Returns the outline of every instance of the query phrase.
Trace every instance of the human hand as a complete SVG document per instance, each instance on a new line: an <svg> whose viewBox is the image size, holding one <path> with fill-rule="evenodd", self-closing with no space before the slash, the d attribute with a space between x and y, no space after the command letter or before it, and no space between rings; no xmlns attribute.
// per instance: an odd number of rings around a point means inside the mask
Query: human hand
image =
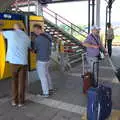
<svg viewBox="0 0 120 120"><path fill-rule="evenodd" d="M3 34L3 32L1 28L0 29L0 34ZM1 22L0 25L1 27Z"/></svg>
<svg viewBox="0 0 120 120"><path fill-rule="evenodd" d="M104 55L107 56L108 54L108 52L106 48L104 50Z"/></svg>
<svg viewBox="0 0 120 120"><path fill-rule="evenodd" d="M2 22L0 22L0 26L3 26L5 24Z"/></svg>
<svg viewBox="0 0 120 120"><path fill-rule="evenodd" d="M1 29L0 30L0 35L4 34L3 33Z"/></svg>

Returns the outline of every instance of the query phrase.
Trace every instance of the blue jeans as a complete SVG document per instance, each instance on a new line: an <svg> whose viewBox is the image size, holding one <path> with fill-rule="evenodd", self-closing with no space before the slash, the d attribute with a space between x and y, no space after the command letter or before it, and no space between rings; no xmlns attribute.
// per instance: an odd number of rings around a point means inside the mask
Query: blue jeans
<svg viewBox="0 0 120 120"><path fill-rule="evenodd" d="M49 90L52 89L53 89L53 85L51 79L48 69L49 65L49 62L37 61L37 72L39 77L41 81L42 88L43 94L49 94Z"/></svg>
<svg viewBox="0 0 120 120"><path fill-rule="evenodd" d="M87 62L88 71L91 72L93 77L92 78L93 87L95 85L96 86L97 85L98 73L98 69L99 71L98 66L98 58L96 57L92 57L86 56Z"/></svg>
<svg viewBox="0 0 120 120"><path fill-rule="evenodd" d="M110 39L107 41L108 53L111 58L112 52L112 39Z"/></svg>

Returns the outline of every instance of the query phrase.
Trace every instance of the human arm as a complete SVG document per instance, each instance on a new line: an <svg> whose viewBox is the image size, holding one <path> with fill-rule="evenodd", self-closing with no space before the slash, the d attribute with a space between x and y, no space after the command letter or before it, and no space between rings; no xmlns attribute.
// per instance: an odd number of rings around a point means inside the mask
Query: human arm
<svg viewBox="0 0 120 120"><path fill-rule="evenodd" d="M93 44L92 40L93 38L89 36L88 36L84 42L81 44L85 47L90 48L99 48L101 46L94 44Z"/></svg>
<svg viewBox="0 0 120 120"><path fill-rule="evenodd" d="M99 48L101 46L91 44L89 43L84 43L82 44L84 47L95 48Z"/></svg>
<svg viewBox="0 0 120 120"><path fill-rule="evenodd" d="M33 45L33 41L25 32L25 36L27 37L25 37L27 41L28 47L28 49L32 52L34 52Z"/></svg>
<svg viewBox="0 0 120 120"><path fill-rule="evenodd" d="M36 53L34 42L32 39L31 43L31 47L30 51L34 53Z"/></svg>
<svg viewBox="0 0 120 120"><path fill-rule="evenodd" d="M35 53L36 53L37 47L37 39L38 39L40 38L36 38L36 39L31 41L31 51Z"/></svg>

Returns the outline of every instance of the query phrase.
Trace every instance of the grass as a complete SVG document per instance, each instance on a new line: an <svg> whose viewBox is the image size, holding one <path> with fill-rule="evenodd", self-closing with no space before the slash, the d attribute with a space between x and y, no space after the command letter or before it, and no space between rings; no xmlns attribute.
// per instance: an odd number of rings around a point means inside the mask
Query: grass
<svg viewBox="0 0 120 120"><path fill-rule="evenodd" d="M115 42L120 42L120 36L115 36L114 40L112 41Z"/></svg>

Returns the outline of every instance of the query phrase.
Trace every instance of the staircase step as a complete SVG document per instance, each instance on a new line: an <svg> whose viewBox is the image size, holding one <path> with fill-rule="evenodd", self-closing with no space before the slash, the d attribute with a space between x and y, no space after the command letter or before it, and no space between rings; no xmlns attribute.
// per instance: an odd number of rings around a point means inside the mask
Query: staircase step
<svg viewBox="0 0 120 120"><path fill-rule="evenodd" d="M59 38L60 37L64 36L62 34L58 34Z"/></svg>
<svg viewBox="0 0 120 120"><path fill-rule="evenodd" d="M62 39L64 40L68 39L67 38L63 36Z"/></svg>
<svg viewBox="0 0 120 120"><path fill-rule="evenodd" d="M46 25L45 27L44 25L44 29L47 29Z"/></svg>
<svg viewBox="0 0 120 120"><path fill-rule="evenodd" d="M49 29L45 29L46 33L47 32L51 31Z"/></svg>
<svg viewBox="0 0 120 120"><path fill-rule="evenodd" d="M51 27L47 26L47 29L51 29Z"/></svg>
<svg viewBox="0 0 120 120"><path fill-rule="evenodd" d="M51 31L48 33L52 35L55 33Z"/></svg>
<svg viewBox="0 0 120 120"><path fill-rule="evenodd" d="M59 36L58 39L58 40L62 40Z"/></svg>
<svg viewBox="0 0 120 120"><path fill-rule="evenodd" d="M43 25L46 27L49 25L45 24Z"/></svg>
<svg viewBox="0 0 120 120"><path fill-rule="evenodd" d="M54 34L59 34L59 32L57 31L55 31Z"/></svg>
<svg viewBox="0 0 120 120"><path fill-rule="evenodd" d="M51 31L54 32L55 32L55 29L52 28Z"/></svg>
<svg viewBox="0 0 120 120"><path fill-rule="evenodd" d="M76 44L74 43L69 43L67 42L63 45L68 46L76 46Z"/></svg>
<svg viewBox="0 0 120 120"><path fill-rule="evenodd" d="M53 37L57 37L59 36L54 34Z"/></svg>
<svg viewBox="0 0 120 120"><path fill-rule="evenodd" d="M66 41L68 44L72 42L70 40L66 40Z"/></svg>
<svg viewBox="0 0 120 120"><path fill-rule="evenodd" d="M67 58L69 59L68 62L69 63L72 65L73 65L78 62L81 61L81 52L83 51L79 45L77 44L80 42L76 40L78 39L76 39L69 34L65 33L63 30L59 29L59 25L58 28L52 24L45 22L48 24L45 24L45 31L49 32L49 34L51 34L54 40L54 41L59 40L65 41L64 42L65 46L64 46L66 53L67 54L68 54Z"/></svg>

